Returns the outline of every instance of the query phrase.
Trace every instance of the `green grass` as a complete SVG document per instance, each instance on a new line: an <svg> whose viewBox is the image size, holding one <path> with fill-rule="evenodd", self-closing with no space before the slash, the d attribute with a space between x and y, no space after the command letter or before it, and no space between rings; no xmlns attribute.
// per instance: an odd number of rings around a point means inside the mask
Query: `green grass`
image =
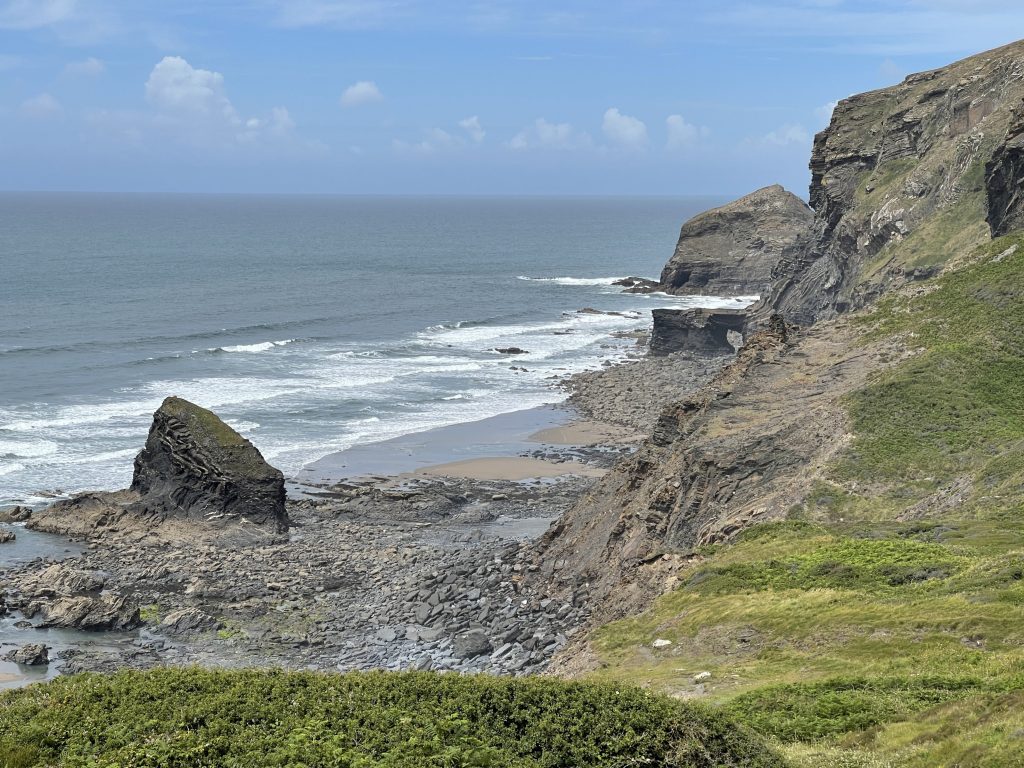
<svg viewBox="0 0 1024 768"><path fill-rule="evenodd" d="M849 410L856 436L852 449L837 469L838 478L870 481L952 476L981 470L1000 451L1024 439L1024 296L1019 289L1024 279L1024 236L1019 235L1000 239L985 248L982 263L941 278L935 291L912 299L891 299L883 302L871 320L875 325L870 338L901 337L920 353L881 376L849 399ZM994 257L1015 245L1018 251L998 262Z"/></svg>
<svg viewBox="0 0 1024 768"><path fill-rule="evenodd" d="M270 766L407 767L506 766L730 766L770 767L783 765L777 754L726 716L626 685L571 683L539 678L518 680L425 673L367 673L333 674L165 669L156 671L72 676L0 696L0 766L7 768L38 766L100 767Z"/></svg>

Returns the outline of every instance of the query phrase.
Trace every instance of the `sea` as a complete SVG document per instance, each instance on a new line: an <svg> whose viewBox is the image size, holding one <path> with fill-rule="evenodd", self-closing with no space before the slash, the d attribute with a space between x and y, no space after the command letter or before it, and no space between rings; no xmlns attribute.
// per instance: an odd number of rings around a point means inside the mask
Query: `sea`
<svg viewBox="0 0 1024 768"><path fill-rule="evenodd" d="M314 460L350 447L560 401L559 378L622 358L636 342L620 333L647 327L653 307L732 305L733 298L625 294L611 282L626 275L656 277L671 254L683 220L722 201L710 198L512 198L205 195L0 194L0 206L0 504L39 505L75 491L125 488L155 410L166 396L177 395L212 409L257 446L267 460L292 477ZM527 352L512 356L494 350L515 346Z"/></svg>

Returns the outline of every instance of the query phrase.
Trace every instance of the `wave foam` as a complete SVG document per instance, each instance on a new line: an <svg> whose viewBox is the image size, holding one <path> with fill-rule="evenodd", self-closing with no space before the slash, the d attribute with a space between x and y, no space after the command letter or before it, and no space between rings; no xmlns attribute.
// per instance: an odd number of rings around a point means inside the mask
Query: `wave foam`
<svg viewBox="0 0 1024 768"><path fill-rule="evenodd" d="M220 353L257 353L294 343L297 339L287 339L278 341L270 341L245 345L238 345L218 347L208 349L207 352Z"/></svg>
<svg viewBox="0 0 1024 768"><path fill-rule="evenodd" d="M537 277L525 276L519 275L516 279L527 281L552 283L561 285L574 286L595 286L612 285L617 281L625 279L625 276L602 277L596 278L556 277Z"/></svg>

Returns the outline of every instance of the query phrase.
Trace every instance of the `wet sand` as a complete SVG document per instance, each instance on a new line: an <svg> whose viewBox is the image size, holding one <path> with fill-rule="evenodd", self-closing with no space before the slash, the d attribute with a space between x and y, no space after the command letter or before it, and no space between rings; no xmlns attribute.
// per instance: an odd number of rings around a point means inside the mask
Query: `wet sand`
<svg viewBox="0 0 1024 768"><path fill-rule="evenodd" d="M585 477L601 477L608 471L574 461L556 462L526 457L487 457L453 462L425 467L415 474L437 477L455 477L479 480L496 480L523 481L531 479L552 478L570 475Z"/></svg>
<svg viewBox="0 0 1024 768"><path fill-rule="evenodd" d="M646 436L633 429L626 427L593 420L577 420L564 425L556 426L541 430L532 434L529 439L536 442L550 445L579 446L605 445L640 442Z"/></svg>

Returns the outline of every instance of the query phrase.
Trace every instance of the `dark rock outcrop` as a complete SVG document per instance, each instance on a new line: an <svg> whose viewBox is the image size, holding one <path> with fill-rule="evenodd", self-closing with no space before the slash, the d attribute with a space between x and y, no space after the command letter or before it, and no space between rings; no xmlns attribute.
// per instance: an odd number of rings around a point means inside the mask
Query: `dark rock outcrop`
<svg viewBox="0 0 1024 768"><path fill-rule="evenodd" d="M16 536L14 532L4 529L0 529L0 544L5 543L11 542L16 540Z"/></svg>
<svg viewBox="0 0 1024 768"><path fill-rule="evenodd" d="M136 457L132 486L128 490L110 493L83 493L36 512L28 524L33 529L79 537L108 532L140 534L159 528L164 536L175 537L209 534L226 539L253 539L285 533L288 526L283 473L266 463L258 450L213 413L180 398L170 397L156 411L144 449Z"/></svg>
<svg viewBox="0 0 1024 768"><path fill-rule="evenodd" d="M1024 104L1018 104L1013 121L1008 128L1006 138L994 153L991 160L986 164L985 183L987 195L987 219L993 238L1002 236L1014 230L1024 228Z"/></svg>
<svg viewBox="0 0 1024 768"><path fill-rule="evenodd" d="M779 185L761 189L725 205L697 215L683 225L674 254L664 268L659 282L653 289L673 294L736 295L762 295L768 290L774 269L781 259L792 251L809 230L814 215L803 201ZM637 292L650 292L652 287L642 281L630 290Z"/></svg>
<svg viewBox="0 0 1024 768"><path fill-rule="evenodd" d="M747 314L742 311L703 309L653 309L653 324L649 350L652 356L661 356L680 351L686 351L696 354L708 354L717 355L734 352L739 345L733 345L729 334L742 334ZM732 337L741 342L742 336Z"/></svg>
<svg viewBox="0 0 1024 768"><path fill-rule="evenodd" d="M28 644L5 655L6 660L19 664L29 666L34 666L47 665L49 662L48 647L42 644Z"/></svg>
<svg viewBox="0 0 1024 768"><path fill-rule="evenodd" d="M130 507L139 513L181 517L221 525L244 522L278 532L287 530L283 473L268 464L253 445L211 412L180 398L168 397L156 412L145 447L136 458L134 476L130 490L141 497Z"/></svg>

